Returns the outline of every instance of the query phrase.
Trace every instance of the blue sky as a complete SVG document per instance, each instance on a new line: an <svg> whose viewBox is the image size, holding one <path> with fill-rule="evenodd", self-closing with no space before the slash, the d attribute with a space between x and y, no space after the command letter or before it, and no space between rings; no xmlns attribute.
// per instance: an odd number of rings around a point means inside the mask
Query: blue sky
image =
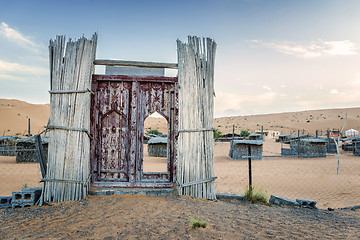
<svg viewBox="0 0 360 240"><path fill-rule="evenodd" d="M341 107L358 107L360 100L360 0L260 0L166 1L83 1L79 0L67 1L33 1L0 0L0 98L14 98L34 103L49 103L48 41L58 35L65 35L72 38L84 36L90 37L96 31L99 35L97 53L97 59L116 59L167 62L177 62L176 39L186 40L188 35L212 37L218 43L215 71L215 112L216 116L240 115Z"/></svg>

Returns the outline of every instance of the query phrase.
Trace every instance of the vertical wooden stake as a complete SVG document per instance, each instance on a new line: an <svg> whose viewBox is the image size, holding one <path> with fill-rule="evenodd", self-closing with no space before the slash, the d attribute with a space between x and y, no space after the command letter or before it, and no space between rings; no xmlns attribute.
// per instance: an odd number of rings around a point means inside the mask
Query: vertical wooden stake
<svg viewBox="0 0 360 240"><path fill-rule="evenodd" d="M297 144L297 153L299 159L300 156L300 151L299 153L300 147L300 130L298 130L298 137L297 141L298 139Z"/></svg>
<svg viewBox="0 0 360 240"><path fill-rule="evenodd" d="M235 126L233 124L233 131L232 136L232 140L234 140Z"/></svg>
<svg viewBox="0 0 360 240"><path fill-rule="evenodd" d="M329 153L330 145L330 136L329 129L327 129L327 150Z"/></svg>
<svg viewBox="0 0 360 240"><path fill-rule="evenodd" d="M249 176L249 192L251 196L252 194L252 189L253 191L252 184L252 174L251 159L252 161L251 157L252 159L251 154L251 147L249 144L248 149L248 160Z"/></svg>
<svg viewBox="0 0 360 240"><path fill-rule="evenodd" d="M28 118L28 137L32 136L31 135L30 126L30 118Z"/></svg>

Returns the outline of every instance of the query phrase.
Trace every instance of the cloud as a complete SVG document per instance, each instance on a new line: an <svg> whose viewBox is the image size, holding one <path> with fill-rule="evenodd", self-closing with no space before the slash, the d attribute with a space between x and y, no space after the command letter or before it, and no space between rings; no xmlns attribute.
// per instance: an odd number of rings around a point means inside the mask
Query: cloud
<svg viewBox="0 0 360 240"><path fill-rule="evenodd" d="M257 92L254 94L249 93L245 94L239 94L221 91L217 91L217 96L215 99L215 115L218 116L240 114L248 113L249 109L255 108L255 109L259 108L263 108L272 105L276 101L279 94L273 91L268 90L265 92Z"/></svg>
<svg viewBox="0 0 360 240"><path fill-rule="evenodd" d="M302 109L313 109L317 107L315 106L319 103L317 101L309 100L298 100L300 101L296 101L295 100L294 105L296 105Z"/></svg>
<svg viewBox="0 0 360 240"><path fill-rule="evenodd" d="M334 95L339 93L340 92L336 89L332 89L329 91L331 92L329 93Z"/></svg>
<svg viewBox="0 0 360 240"><path fill-rule="evenodd" d="M11 75L12 77L17 76L22 75L20 76L27 75L45 75L49 74L49 70L47 68L30 66L17 63L8 62L0 60L0 72L2 73L2 77Z"/></svg>
<svg viewBox="0 0 360 240"><path fill-rule="evenodd" d="M30 37L27 37L22 34L18 31L10 27L9 26L9 25L4 22L2 22L0 26L0 36L4 37L10 42L25 48L36 52L42 47L31 40Z"/></svg>
<svg viewBox="0 0 360 240"><path fill-rule="evenodd" d="M358 53L357 51L359 47L358 45L348 40L338 41L324 41L320 40L308 43L297 42L285 41L270 42L266 42L259 40L253 40L249 42L251 42L262 47L268 48L284 54L307 59L311 58L315 58L325 56L338 56L357 55Z"/></svg>
<svg viewBox="0 0 360 240"><path fill-rule="evenodd" d="M269 101L273 101L276 97L278 94L276 92L272 91L268 91L268 92L261 94L257 96L256 97L260 100L267 101L265 102L269 103Z"/></svg>
<svg viewBox="0 0 360 240"><path fill-rule="evenodd" d="M269 91L273 91L272 90L271 88L267 86L263 86L262 88Z"/></svg>

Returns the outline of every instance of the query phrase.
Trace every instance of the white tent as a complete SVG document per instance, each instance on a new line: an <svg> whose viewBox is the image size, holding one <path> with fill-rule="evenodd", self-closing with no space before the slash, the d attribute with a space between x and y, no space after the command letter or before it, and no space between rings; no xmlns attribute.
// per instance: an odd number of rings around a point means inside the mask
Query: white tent
<svg viewBox="0 0 360 240"><path fill-rule="evenodd" d="M355 130L356 129L350 129L346 131L345 132L345 136L348 137L353 137L359 135L359 131Z"/></svg>

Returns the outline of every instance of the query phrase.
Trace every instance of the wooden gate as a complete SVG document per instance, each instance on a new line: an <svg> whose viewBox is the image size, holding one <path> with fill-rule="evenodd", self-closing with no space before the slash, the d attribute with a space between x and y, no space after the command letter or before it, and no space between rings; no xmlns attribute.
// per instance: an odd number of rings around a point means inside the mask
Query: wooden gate
<svg viewBox="0 0 360 240"><path fill-rule="evenodd" d="M107 187L173 187L176 179L177 138L178 110L177 77L146 77L115 75L93 75L92 90L94 93L92 97L91 116L91 165L92 181L94 186ZM143 158L144 122L147 117L156 111L168 121L167 168L167 172L143 172Z"/></svg>

